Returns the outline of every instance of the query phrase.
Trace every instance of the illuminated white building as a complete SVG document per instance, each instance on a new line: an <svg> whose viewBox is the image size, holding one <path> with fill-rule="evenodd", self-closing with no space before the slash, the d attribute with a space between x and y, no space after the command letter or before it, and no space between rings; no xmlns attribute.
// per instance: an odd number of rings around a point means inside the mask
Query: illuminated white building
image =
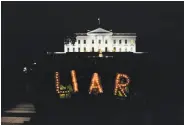
<svg viewBox="0 0 184 125"><path fill-rule="evenodd" d="M100 52L98 51L107 52L136 52L136 33L114 33L111 31L109 31L99 27L99 28L96 29L88 32L86 33L76 33L76 40L73 42L65 43L64 48L64 52Z"/></svg>

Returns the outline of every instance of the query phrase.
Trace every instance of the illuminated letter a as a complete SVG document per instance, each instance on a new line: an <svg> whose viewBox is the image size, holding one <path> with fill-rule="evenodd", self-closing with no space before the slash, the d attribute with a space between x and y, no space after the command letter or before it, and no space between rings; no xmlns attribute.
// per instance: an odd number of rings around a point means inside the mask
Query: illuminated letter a
<svg viewBox="0 0 184 125"><path fill-rule="evenodd" d="M89 90L89 94L94 93L92 94L96 94L103 93L103 91L100 81L100 77L99 79L98 73L94 73L92 77L90 86Z"/></svg>

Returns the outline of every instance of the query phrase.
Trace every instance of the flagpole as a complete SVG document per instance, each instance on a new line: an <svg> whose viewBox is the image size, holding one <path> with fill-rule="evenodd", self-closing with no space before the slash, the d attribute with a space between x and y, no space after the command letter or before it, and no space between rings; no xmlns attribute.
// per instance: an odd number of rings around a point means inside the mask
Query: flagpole
<svg viewBox="0 0 184 125"><path fill-rule="evenodd" d="M100 26L100 18L98 18L99 24Z"/></svg>

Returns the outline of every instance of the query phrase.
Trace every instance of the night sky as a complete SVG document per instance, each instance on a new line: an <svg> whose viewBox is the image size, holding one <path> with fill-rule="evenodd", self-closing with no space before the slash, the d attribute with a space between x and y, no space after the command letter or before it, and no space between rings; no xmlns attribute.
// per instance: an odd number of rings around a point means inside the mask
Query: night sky
<svg viewBox="0 0 184 125"><path fill-rule="evenodd" d="M2 40L1 48L2 50L2 66L1 64L2 78L1 84L2 92L2 102L6 105L16 101L18 97L22 95L21 91L25 89L22 86L26 83L23 79L23 74L22 70L25 65L30 64L32 60L36 60L38 63L42 61L44 52L49 51L63 51L64 47L64 38L78 32L87 32L87 30L92 30L98 27L98 19L100 16L101 22L101 27L108 30L112 30L114 32L133 33L137 33L137 51L142 52L148 52L153 62L157 62L161 66L158 68L155 64L152 68L163 72L158 72L158 74L162 74L157 78L158 82L153 83L152 79L148 80L150 84L148 82L147 87L154 83L152 90L161 92L162 96L157 94L156 96L162 100L167 100L162 104L169 104L177 103L172 110L168 113L171 108L164 105L159 106L165 110L163 114L160 113L160 117L169 114L174 117L167 117L164 120L172 119L180 115L180 119L183 119L183 112L179 114L173 113L178 107L177 111L184 111L178 105L182 105L184 101L182 101L183 89L184 86L183 81L183 72L182 68L184 63L183 61L184 29L184 2L2 2L2 15L1 19L2 23ZM146 73L155 75L148 69Z"/></svg>
<svg viewBox="0 0 184 125"><path fill-rule="evenodd" d="M184 3L158 2L2 2L2 45L4 61L8 63L10 58L8 56L14 55L10 60L18 60L31 56L37 56L44 51L63 51L63 40L65 36L70 35L70 36L77 32L85 32L88 30L92 30L98 27L98 17L102 18L101 19L101 24L103 28L107 29L112 29L113 32L133 32L137 33L138 39L137 38L138 51L143 51L161 53L165 51L175 51L182 46L178 46L181 42L183 32L184 12L184 8L183 10ZM177 42L176 46L173 46L174 42Z"/></svg>
<svg viewBox="0 0 184 125"><path fill-rule="evenodd" d="M87 32L87 30L92 30L98 27L98 17L100 17L102 28L116 32L122 32L137 33L137 50L140 51L149 52L152 56L152 58L161 63L177 64L181 58L183 49L184 17L184 2L2 2L2 75L4 75L2 80L5 78L9 79L10 74L21 72L24 64L29 63L33 59L37 60L42 59L43 53L46 51L63 51L63 40L67 35L71 36L77 32Z"/></svg>

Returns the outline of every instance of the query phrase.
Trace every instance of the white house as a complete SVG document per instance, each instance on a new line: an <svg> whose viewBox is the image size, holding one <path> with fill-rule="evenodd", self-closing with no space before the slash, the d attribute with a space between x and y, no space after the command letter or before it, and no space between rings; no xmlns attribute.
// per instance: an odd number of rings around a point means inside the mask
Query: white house
<svg viewBox="0 0 184 125"><path fill-rule="evenodd" d="M114 33L111 31L109 31L99 27L99 28L96 29L88 32L86 33L76 33L76 39L73 44L70 42L65 44L64 47L64 52L100 52L98 51L107 52L136 52L136 33Z"/></svg>

